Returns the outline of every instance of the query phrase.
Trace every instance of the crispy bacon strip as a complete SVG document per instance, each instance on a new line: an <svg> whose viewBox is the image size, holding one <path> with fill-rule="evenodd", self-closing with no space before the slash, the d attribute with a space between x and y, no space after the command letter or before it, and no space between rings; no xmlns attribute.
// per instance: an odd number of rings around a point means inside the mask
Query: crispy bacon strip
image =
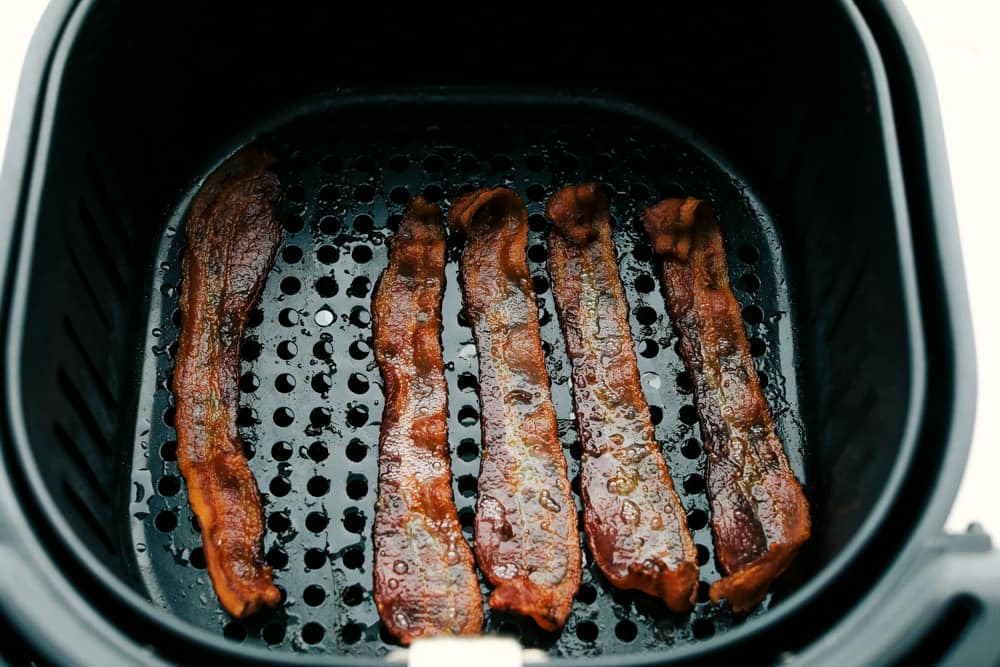
<svg viewBox="0 0 1000 667"><path fill-rule="evenodd" d="M448 218L451 226L467 236L461 266L466 308L478 347L484 448L479 479L474 543L479 566L495 588L489 600L490 607L531 617L541 628L552 631L563 627L581 578L581 553L576 523L576 512L568 481L566 461L559 442L542 347L533 287L525 256L528 230L526 208L516 193L503 188L475 191L455 201Z"/></svg>
<svg viewBox="0 0 1000 667"><path fill-rule="evenodd" d="M257 484L247 464L235 424L238 405L239 348L248 315L259 298L280 241L281 229L269 203L279 192L278 178L268 170L274 161L268 154L249 148L228 160L210 175L193 201L186 225L187 240L180 300L183 320L173 384L176 401L177 454L179 467L187 485L189 502L199 522L208 572L222 606L233 616L243 619L264 605L275 606L282 598L262 557L263 516Z"/></svg>
<svg viewBox="0 0 1000 667"><path fill-rule="evenodd" d="M710 205L695 198L665 200L645 211L643 221L657 254L664 255L663 268L668 308L679 336L681 352L695 385L695 398L707 457L706 476L712 511L712 525L718 562L725 576L709 589L713 602L727 598L736 612L747 612L760 602L774 579L783 573L811 532L809 507L802 488L792 472L759 383L742 323L740 309L731 289L720 229Z"/></svg>
<svg viewBox="0 0 1000 667"><path fill-rule="evenodd" d="M636 589L663 599L672 611L688 611L695 601L698 578L696 549L687 526L685 513L654 435L648 405L642 391L628 318L628 306L618 270L606 196L595 183L561 189L548 203L547 214L553 224L549 239L549 268L556 305L573 368L574 401L583 451L581 479L586 534L593 558L609 581L619 588Z"/></svg>
<svg viewBox="0 0 1000 667"><path fill-rule="evenodd" d="M447 425L447 397L440 340L441 302L445 279L445 236L439 207L418 197L411 203L391 243L390 260L376 290L373 302L374 351L385 382L386 402L380 432L378 499L374 524L375 569L375 600L381 617L391 633L407 645L414 639L442 634L476 634L483 624L482 600L472 552L463 537L452 492Z"/></svg>

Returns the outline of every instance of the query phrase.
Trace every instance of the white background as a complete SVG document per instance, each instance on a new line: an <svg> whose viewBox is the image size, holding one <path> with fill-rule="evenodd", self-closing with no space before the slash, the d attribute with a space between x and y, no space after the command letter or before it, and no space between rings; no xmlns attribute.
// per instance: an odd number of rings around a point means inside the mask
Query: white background
<svg viewBox="0 0 1000 667"><path fill-rule="evenodd" d="M978 394L976 423L972 451L960 495L947 525L951 530L963 530L969 522L979 521L993 537L1000 537L1000 347L1000 168L1000 21L1000 3L996 0L904 0L925 42L936 79L944 123L977 344L978 366ZM11 0L0 11L0 145L5 145L18 78L29 40L45 5L45 0Z"/></svg>

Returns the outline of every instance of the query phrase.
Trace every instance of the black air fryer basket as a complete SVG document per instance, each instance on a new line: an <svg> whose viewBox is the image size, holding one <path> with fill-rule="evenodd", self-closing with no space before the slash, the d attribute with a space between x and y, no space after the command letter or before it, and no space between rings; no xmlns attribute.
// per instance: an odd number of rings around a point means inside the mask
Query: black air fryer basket
<svg viewBox="0 0 1000 667"><path fill-rule="evenodd" d="M547 283L544 202L562 185L597 179L611 187L617 244L644 390L698 547L702 583L694 612L675 616L651 598L613 589L586 558L582 585L565 630L548 634L514 617L488 611L485 632L517 638L530 660L615 665L737 659L744 663L990 664L1000 656L1000 558L983 534L943 535L942 526L966 462L974 400L974 359L949 184L929 71L910 23L895 2L788 3L720 9L671 7L660 16L628 6L568 19L498 10L487 17L405 8L345 8L324 3L162 3L55 0L37 32L24 75L4 168L0 233L4 376L0 445L0 613L4 622L0 657L13 662L99 665L225 662L248 664L383 664L406 655L382 628L372 600L371 541L382 386L371 348L370 293L386 262L386 245L408 199L418 194L444 205L473 188L504 185L522 194L532 223L528 251L562 441L573 478L580 467L566 356ZM177 468L171 381L179 327L178 290L187 206L206 174L234 151L256 141L280 157L282 248L244 338L239 426L266 507L265 553L285 597L283 604L240 623L223 613L208 582L199 536ZM697 419L651 251L637 223L640 210L665 196L707 197L720 213L731 273L761 379L792 463L813 505L814 538L758 609L744 618L706 599L716 573ZM461 309L455 247L450 246L443 328L455 497L470 537L481 443L475 348Z"/></svg>

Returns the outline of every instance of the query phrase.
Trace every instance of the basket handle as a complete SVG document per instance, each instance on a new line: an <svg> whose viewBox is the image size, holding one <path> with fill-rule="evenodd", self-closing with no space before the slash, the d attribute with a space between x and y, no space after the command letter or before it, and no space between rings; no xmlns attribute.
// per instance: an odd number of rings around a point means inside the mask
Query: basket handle
<svg viewBox="0 0 1000 667"><path fill-rule="evenodd" d="M926 543L925 556L904 571L894 573L890 580L884 580L843 620L804 651L788 658L794 664L841 666L851 664L933 664L946 666L993 665L1000 659L1000 551L993 549L989 538L975 525L964 535L939 535Z"/></svg>

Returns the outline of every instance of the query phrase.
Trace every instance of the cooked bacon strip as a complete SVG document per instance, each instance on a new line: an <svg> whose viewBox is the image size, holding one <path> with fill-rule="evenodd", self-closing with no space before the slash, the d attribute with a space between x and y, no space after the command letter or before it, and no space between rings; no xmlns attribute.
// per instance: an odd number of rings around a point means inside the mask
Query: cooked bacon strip
<svg viewBox="0 0 1000 667"><path fill-rule="evenodd" d="M698 581L696 549L687 526L685 513L654 435L649 408L642 391L629 324L628 306L618 270L606 196L595 183L561 189L548 203L547 214L553 224L549 239L549 269L557 308L573 370L574 401L583 451L581 478L586 536L595 561L610 582L622 589L636 589L663 599L672 611L688 611L694 603Z"/></svg>
<svg viewBox="0 0 1000 667"><path fill-rule="evenodd" d="M373 302L374 351L385 382L385 405L380 432L378 497L374 526L375 570L375 599L380 615L389 631L406 645L416 638L444 634L476 634L483 624L482 600L472 552L463 537L452 492L447 425L447 397L440 340L442 295L444 290L445 236L439 207L418 197L411 203L391 243L390 260L376 290Z"/></svg>
<svg viewBox="0 0 1000 667"><path fill-rule="evenodd" d="M269 202L278 194L278 178L268 170L274 159L255 149L248 149L228 160L211 174L193 200L186 225L187 238L180 303L183 319L173 386L176 399L177 459L187 486L189 502L199 522L208 572L223 608L239 619L256 612L262 605L275 606L282 598L262 557L263 516L257 484L247 464L236 428L241 339L249 313L260 295L280 241L281 229Z"/></svg>
<svg viewBox="0 0 1000 667"><path fill-rule="evenodd" d="M643 221L657 254L664 255L663 268L668 308L679 336L681 353L692 377L707 461L706 474L717 560L725 576L710 587L711 600L728 599L736 612L747 612L761 601L773 580L783 573L811 532L809 507L802 488L792 472L759 383L741 318L741 311L731 289L720 229L710 205L695 198L665 200L644 212Z"/></svg>
<svg viewBox="0 0 1000 667"><path fill-rule="evenodd" d="M479 355L483 442L474 543L479 566L495 588L489 600L490 607L530 617L543 629L553 631L565 625L581 575L581 553L565 458L559 442L542 347L534 292L525 257L528 229L526 208L516 192L500 188L473 192L455 201L449 216L450 225L467 236L461 266L466 311L473 328Z"/></svg>

